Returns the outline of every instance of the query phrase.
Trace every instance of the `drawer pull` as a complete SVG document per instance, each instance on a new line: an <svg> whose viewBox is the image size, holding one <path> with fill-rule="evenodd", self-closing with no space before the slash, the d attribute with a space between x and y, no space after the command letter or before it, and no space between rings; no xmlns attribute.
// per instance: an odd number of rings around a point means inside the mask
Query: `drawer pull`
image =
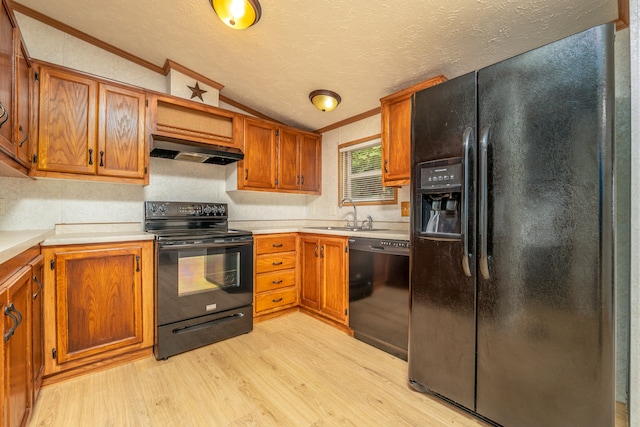
<svg viewBox="0 0 640 427"><path fill-rule="evenodd" d="M272 265L276 266L281 265L284 263L281 261L277 262L272 262Z"/></svg>
<svg viewBox="0 0 640 427"><path fill-rule="evenodd" d="M284 245L281 243L277 243L279 244L272 244L272 247L276 248L281 247Z"/></svg>
<svg viewBox="0 0 640 427"><path fill-rule="evenodd" d="M280 302L284 299L282 297L278 299L272 299L272 302L275 303Z"/></svg>
<svg viewBox="0 0 640 427"><path fill-rule="evenodd" d="M282 283L284 281L281 279L277 281L273 280L275 281L272 281L272 285L273 283L274 285Z"/></svg>

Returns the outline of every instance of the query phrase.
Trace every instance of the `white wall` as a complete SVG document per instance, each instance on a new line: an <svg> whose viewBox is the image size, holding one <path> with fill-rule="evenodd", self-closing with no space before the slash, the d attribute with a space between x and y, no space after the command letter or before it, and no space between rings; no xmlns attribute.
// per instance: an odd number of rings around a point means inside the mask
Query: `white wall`
<svg viewBox="0 0 640 427"><path fill-rule="evenodd" d="M378 114L354 123L323 133L323 148L322 161L323 169L322 196L311 199L308 208L308 219L345 219L347 216L352 219L352 207L348 206L338 209L339 202L338 189L338 145L379 134L381 130L381 118ZM372 215L375 227L376 222L389 222L408 227L410 217L401 217L400 210L400 201L410 201L409 186L403 186L398 191L398 203L393 205L363 206L358 207L358 219L365 219L367 215Z"/></svg>

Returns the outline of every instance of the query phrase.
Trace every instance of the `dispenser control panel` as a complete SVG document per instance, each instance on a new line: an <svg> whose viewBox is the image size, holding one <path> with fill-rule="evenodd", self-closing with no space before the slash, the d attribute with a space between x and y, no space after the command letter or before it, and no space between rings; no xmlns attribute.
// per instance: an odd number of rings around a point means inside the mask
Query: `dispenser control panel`
<svg viewBox="0 0 640 427"><path fill-rule="evenodd" d="M460 163L433 165L429 165L428 163L422 166L420 170L420 188L423 190L441 190L446 191L449 189L460 189L462 182L462 164Z"/></svg>

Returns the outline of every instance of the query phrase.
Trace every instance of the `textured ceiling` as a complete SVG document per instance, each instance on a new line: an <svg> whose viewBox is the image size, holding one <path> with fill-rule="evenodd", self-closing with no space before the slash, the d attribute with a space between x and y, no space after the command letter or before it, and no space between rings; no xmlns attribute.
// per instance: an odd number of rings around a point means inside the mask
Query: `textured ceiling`
<svg viewBox="0 0 640 427"><path fill-rule="evenodd" d="M18 0L21 4L159 66L168 58L223 85L221 94L284 123L310 130L318 129L378 107L380 98L408 86L439 74L452 78L588 28L617 18L617 0L332 0L260 0L263 16L255 26L243 31L232 30L217 19L208 0L54 0ZM316 89L331 89L341 94L342 102L334 112L324 113L316 110L308 100L308 93Z"/></svg>

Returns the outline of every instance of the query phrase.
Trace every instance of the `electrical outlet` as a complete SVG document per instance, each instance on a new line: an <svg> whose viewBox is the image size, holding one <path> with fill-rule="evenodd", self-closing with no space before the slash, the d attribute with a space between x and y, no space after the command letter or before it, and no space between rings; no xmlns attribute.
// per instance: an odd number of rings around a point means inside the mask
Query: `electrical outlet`
<svg viewBox="0 0 640 427"><path fill-rule="evenodd" d="M0 199L0 216L2 216L6 214L6 200L4 199Z"/></svg>
<svg viewBox="0 0 640 427"><path fill-rule="evenodd" d="M406 217L406 216L410 216L410 202L406 201L407 202L401 202L401 216Z"/></svg>

